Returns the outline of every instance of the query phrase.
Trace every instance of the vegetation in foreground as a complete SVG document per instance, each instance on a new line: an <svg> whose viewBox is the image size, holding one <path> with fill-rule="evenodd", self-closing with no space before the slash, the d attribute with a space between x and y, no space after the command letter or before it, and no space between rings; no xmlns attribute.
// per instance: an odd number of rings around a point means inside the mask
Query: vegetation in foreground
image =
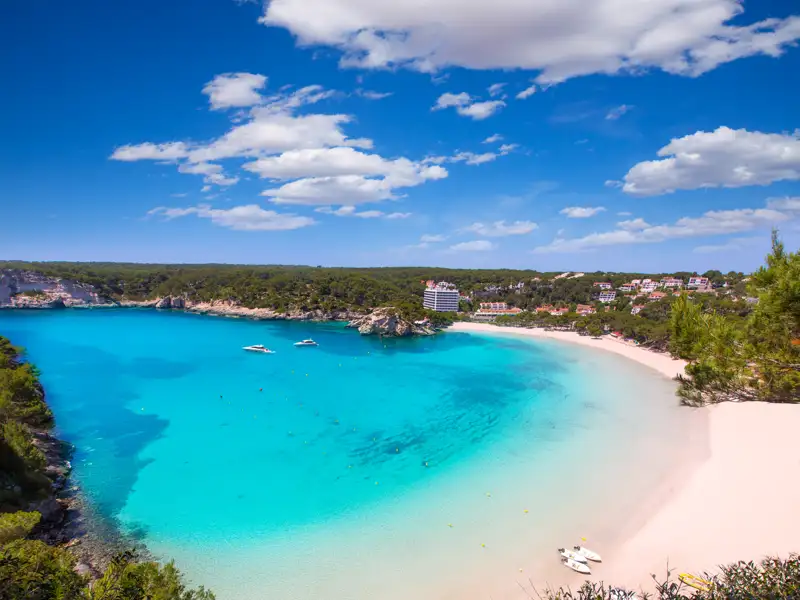
<svg viewBox="0 0 800 600"><path fill-rule="evenodd" d="M797 600L800 596L800 557L795 554L786 559L774 558L766 558L759 563L742 561L721 567L719 573L715 575L705 574L700 578L708 584L699 586L705 589L695 589L668 574L666 581L659 582L656 577L655 594L637 593L635 597L640 600ZM626 600L633 597L633 592L605 585L588 582L576 591L566 589L526 592L529 598L540 600Z"/></svg>
<svg viewBox="0 0 800 600"><path fill-rule="evenodd" d="M117 555L97 581L75 571L76 559L66 549L52 546L30 538L35 535L41 519L40 512L23 510L32 502L52 495L52 480L46 475L47 459L37 444L36 433L52 428L53 416L46 404L36 368L20 358L21 350L13 346L9 340L0 335L0 600L213 600L214 595L205 590L189 590L181 581L180 574L172 563L163 566L152 562L137 562L133 553Z"/></svg>

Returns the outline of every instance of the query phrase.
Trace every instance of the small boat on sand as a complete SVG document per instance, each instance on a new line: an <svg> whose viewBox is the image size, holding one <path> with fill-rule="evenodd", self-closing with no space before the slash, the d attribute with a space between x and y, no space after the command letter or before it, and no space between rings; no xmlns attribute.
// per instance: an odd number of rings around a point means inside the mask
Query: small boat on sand
<svg viewBox="0 0 800 600"><path fill-rule="evenodd" d="M558 551L562 557L568 559L573 560L577 562L583 563L587 563L587 557L577 552L563 548L559 548Z"/></svg>
<svg viewBox="0 0 800 600"><path fill-rule="evenodd" d="M589 549L582 546L577 545L572 548L575 552L583 556L589 560L596 562L602 562L601 556L595 552Z"/></svg>
<svg viewBox="0 0 800 600"><path fill-rule="evenodd" d="M252 345L243 347L243 350L252 352L267 353L276 353L262 345Z"/></svg>
<svg viewBox="0 0 800 600"><path fill-rule="evenodd" d="M316 346L320 345L311 339L306 339L296 343L293 345L297 347L312 346Z"/></svg>
<svg viewBox="0 0 800 600"><path fill-rule="evenodd" d="M580 573L589 575L591 572L590 568L586 564L567 558L566 558L561 561L564 565L573 570Z"/></svg>

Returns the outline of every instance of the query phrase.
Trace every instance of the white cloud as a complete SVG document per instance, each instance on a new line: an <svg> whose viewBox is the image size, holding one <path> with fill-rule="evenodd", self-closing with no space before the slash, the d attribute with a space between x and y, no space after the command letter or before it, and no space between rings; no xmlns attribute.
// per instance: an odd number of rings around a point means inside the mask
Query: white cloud
<svg viewBox="0 0 800 600"><path fill-rule="evenodd" d="M311 218L298 215L265 210L257 205L250 205L238 206L228 209L214 209L210 205L202 204L194 207L180 208L158 207L147 212L149 216L161 216L167 220L193 215L202 218L209 219L216 225L240 231L267 231L292 230L312 225L316 222Z"/></svg>
<svg viewBox="0 0 800 600"><path fill-rule="evenodd" d="M169 195L172 197L175 198L182 198L188 196L188 193L174 193Z"/></svg>
<svg viewBox="0 0 800 600"><path fill-rule="evenodd" d="M734 130L727 127L720 127L712 132L699 131L691 135L671 140L669 144L658 151L659 160L639 162L626 174L623 189L626 193L643 196L671 193L677 190L723 187L731 188L755 185L767 185L776 181L800 179L800 135L796 131L793 135L751 132L744 129Z"/></svg>
<svg viewBox="0 0 800 600"><path fill-rule="evenodd" d="M742 238L734 238L723 244L715 245L707 245L695 247L693 250L694 253L704 254L737 251L744 249L746 247L755 245L759 243L765 244L765 237L744 237Z"/></svg>
<svg viewBox="0 0 800 600"><path fill-rule="evenodd" d="M411 213L394 212L389 214L377 210L357 211L355 206L342 206L337 209L328 206L324 206L315 209L316 212L342 217L354 217L366 219L375 218L382 218L392 220L404 219L410 217Z"/></svg>
<svg viewBox="0 0 800 600"><path fill-rule="evenodd" d="M535 94L537 90L537 84L533 84L521 91L516 95L516 99L521 100L526 99Z"/></svg>
<svg viewBox="0 0 800 600"><path fill-rule="evenodd" d="M482 120L489 117L506 105L504 101L498 100L493 101L486 101L473 103L464 107L459 107L456 109L459 115L471 117L474 120Z"/></svg>
<svg viewBox="0 0 800 600"><path fill-rule="evenodd" d="M447 236L440 234L425 234L421 236L420 241L422 243L436 243L444 241L447 239Z"/></svg>
<svg viewBox="0 0 800 600"><path fill-rule="evenodd" d="M482 143L489 144L490 144L498 142L503 140L504 139L502 135L498 134L493 134L485 139Z"/></svg>
<svg viewBox="0 0 800 600"><path fill-rule="evenodd" d="M594 216L601 212L606 211L605 207L567 207L561 210L559 213L565 215L569 218L589 218Z"/></svg>
<svg viewBox="0 0 800 600"><path fill-rule="evenodd" d="M477 222L465 228L464 231L471 232L488 237L502 237L516 235L524 235L530 233L539 227L537 224L531 221L516 221L508 224L503 220L488 224Z"/></svg>
<svg viewBox="0 0 800 600"><path fill-rule="evenodd" d="M632 216L632 213L627 211L623 211L616 214L619 216Z"/></svg>
<svg viewBox="0 0 800 600"><path fill-rule="evenodd" d="M257 90L263 89L268 79L261 74L241 73L229 73L218 75L203 88L203 93L209 96L209 100L212 110L236 107L244 107L256 105L261 101L261 95Z"/></svg>
<svg viewBox="0 0 800 600"><path fill-rule="evenodd" d="M438 110L451 107L462 107L468 105L471 101L470 95L465 92L455 94L447 92L442 94L438 99L432 110Z"/></svg>
<svg viewBox="0 0 800 600"><path fill-rule="evenodd" d="M641 230L649 228L650 226L644 219L640 218L628 220L622 221L617 223L617 227L624 230L633 231Z"/></svg>
<svg viewBox="0 0 800 600"><path fill-rule="evenodd" d="M441 110L447 108L455 108L459 115L469 117L475 120L482 120L487 118L505 106L505 102L501 100L494 100L478 102L474 102L472 98L469 94L463 92L458 94L444 93L438 98L436 103L431 110Z"/></svg>
<svg viewBox="0 0 800 600"><path fill-rule="evenodd" d="M275 202L317 205L339 204L348 205L397 198L396 189L410 187L448 176L444 168L403 158L388 159L354 149L370 149L374 143L369 139L348 137L343 128L353 120L349 115L312 113L296 114L298 109L316 104L337 94L316 84L296 89L282 88L280 92L268 97L259 97L258 105L239 115L241 119L224 135L204 143L174 142L156 144L149 142L117 148L110 158L125 161L143 160L176 161L180 172L202 175L206 185L229 186L239 182L239 177L226 175L220 162L234 158L255 158L241 167L264 178L290 182L262 192ZM243 74L219 76L206 88L215 107L245 103L241 95ZM397 213L392 218L403 218L404 213ZM249 80L250 84L257 85L259 81Z"/></svg>
<svg viewBox="0 0 800 600"><path fill-rule="evenodd" d="M260 194L269 197L272 202L283 204L321 205L346 203L352 205L396 199L395 189L416 186L428 180L440 179L447 176L447 171L439 166L429 166L419 167L409 161L403 168L399 168L383 178L370 178L360 175L346 175L302 178L285 184L279 187L265 190Z"/></svg>
<svg viewBox="0 0 800 600"><path fill-rule="evenodd" d="M605 120L616 120L618 119L634 108L634 107L630 105L623 104L610 110L606 115Z"/></svg>
<svg viewBox="0 0 800 600"><path fill-rule="evenodd" d="M185 158L188 154L188 148L186 144L182 142L174 142L159 144L148 142L136 145L126 145L116 148L110 159L121 161L133 161L146 160L169 161Z"/></svg>
<svg viewBox="0 0 800 600"><path fill-rule="evenodd" d="M473 241L460 243L450 246L449 250L454 251L488 251L493 249L494 245L488 240L477 240Z"/></svg>
<svg viewBox="0 0 800 600"><path fill-rule="evenodd" d="M303 46L326 45L343 51L342 66L379 69L395 65L430 73L450 65L476 69L522 69L539 70L538 83L552 83L587 74L640 73L648 69L660 69L673 74L697 76L727 62L753 55L778 56L800 37L800 18L794 16L747 23L742 2L735 0L581 0L557 3L550 0L440 0L394 3L371 0L273 0L266 4L262 24L288 28Z"/></svg>
<svg viewBox="0 0 800 600"><path fill-rule="evenodd" d="M506 83L498 83L490 85L487 90L492 97L500 95L503 91L503 89L506 85Z"/></svg>
<svg viewBox="0 0 800 600"><path fill-rule="evenodd" d="M203 193L211 191L211 186L209 185L205 185L201 188L201 192Z"/></svg>
<svg viewBox="0 0 800 600"><path fill-rule="evenodd" d="M386 98L392 96L394 92L380 92L368 90L361 89L357 89L356 92L361 97L371 100L378 100Z"/></svg>
<svg viewBox="0 0 800 600"><path fill-rule="evenodd" d="M239 177L229 177L225 176L220 165L211 163L202 162L193 164L189 163L179 165L178 169L180 173L196 174L203 175L205 184L215 184L221 186L229 186L234 185L239 182Z"/></svg>
<svg viewBox="0 0 800 600"><path fill-rule="evenodd" d="M730 234L744 232L759 228L768 228L792 218L791 214L767 208L758 209L741 209L718 211L709 211L698 217L685 217L678 219L675 223L666 225L649 225L640 228L632 226L635 221L626 222L627 228L621 227L612 231L591 234L580 238L567 239L557 238L551 244L533 249L535 254L579 252L611 245L649 243L658 243L673 239Z"/></svg>
<svg viewBox="0 0 800 600"><path fill-rule="evenodd" d="M468 151L460 151L451 156L431 156L427 157L422 161L423 163L440 165L446 163L454 163L463 162L469 165L479 165L496 160L500 156L505 156L517 148L519 144L505 144L500 146L497 152L488 152L479 154Z"/></svg>
<svg viewBox="0 0 800 600"><path fill-rule="evenodd" d="M767 201L767 208L777 210L792 212L800 212L800 197L785 197L781 198L769 198Z"/></svg>

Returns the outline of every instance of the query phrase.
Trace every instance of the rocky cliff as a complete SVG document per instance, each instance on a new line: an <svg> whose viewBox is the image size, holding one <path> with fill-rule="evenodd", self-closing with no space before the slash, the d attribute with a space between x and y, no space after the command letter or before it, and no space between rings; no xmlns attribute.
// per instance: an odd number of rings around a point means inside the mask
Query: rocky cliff
<svg viewBox="0 0 800 600"><path fill-rule="evenodd" d="M361 335L376 335L403 337L414 335L433 335L436 331L424 322L414 322L404 319L398 315L397 309L390 307L382 307L374 310L369 314L353 318L346 327L357 328Z"/></svg>
<svg viewBox="0 0 800 600"><path fill-rule="evenodd" d="M91 286L64 279L58 279L44 276L38 273L16 269L2 269L0 273L0 307L39 308L59 308L67 306L83 306L108 304L107 300L99 296L96 290Z"/></svg>

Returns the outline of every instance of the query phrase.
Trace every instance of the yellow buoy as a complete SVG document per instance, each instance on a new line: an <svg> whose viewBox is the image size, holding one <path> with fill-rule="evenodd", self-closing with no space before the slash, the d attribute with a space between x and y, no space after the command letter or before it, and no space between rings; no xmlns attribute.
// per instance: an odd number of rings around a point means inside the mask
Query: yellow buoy
<svg viewBox="0 0 800 600"><path fill-rule="evenodd" d="M482 542L481 547L485 548L486 547L484 543L483 544Z"/></svg>
<svg viewBox="0 0 800 600"><path fill-rule="evenodd" d="M453 524L452 523L448 523L448 527L452 528L453 526Z"/></svg>
<svg viewBox="0 0 800 600"><path fill-rule="evenodd" d="M524 511L522 511L526 514L530 512L529 511L528 509L524 509Z"/></svg>
<svg viewBox="0 0 800 600"><path fill-rule="evenodd" d="M375 485L378 485L380 483L377 481L376 480Z"/></svg>
<svg viewBox="0 0 800 600"><path fill-rule="evenodd" d="M491 493L487 492L486 495L487 497L491 497Z"/></svg>

